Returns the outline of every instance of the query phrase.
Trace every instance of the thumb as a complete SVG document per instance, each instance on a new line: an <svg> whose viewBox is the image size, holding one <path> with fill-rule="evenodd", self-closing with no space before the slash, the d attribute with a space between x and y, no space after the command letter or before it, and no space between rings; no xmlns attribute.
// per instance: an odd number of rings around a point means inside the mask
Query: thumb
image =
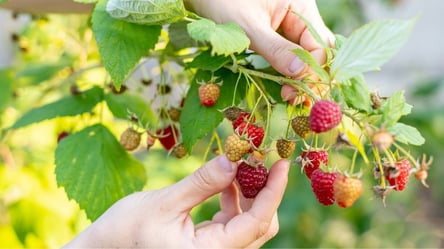
<svg viewBox="0 0 444 249"><path fill-rule="evenodd" d="M255 51L261 55L270 63L273 68L282 74L292 77L296 78L304 73L307 66L304 62L297 57L291 50L302 47L286 39L272 29L267 29L260 32L256 32L249 34L252 42L250 48Z"/></svg>
<svg viewBox="0 0 444 249"><path fill-rule="evenodd" d="M171 204L182 210L188 210L199 204L208 198L216 194L221 192L229 186L233 182L236 172L237 164L228 160L224 154L211 160L206 163L192 174L183 179L177 183L169 187L170 198Z"/></svg>

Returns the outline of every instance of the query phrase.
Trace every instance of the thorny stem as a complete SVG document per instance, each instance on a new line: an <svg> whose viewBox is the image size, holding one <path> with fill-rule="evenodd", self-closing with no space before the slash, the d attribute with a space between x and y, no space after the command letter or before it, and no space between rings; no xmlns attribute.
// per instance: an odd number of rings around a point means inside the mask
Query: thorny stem
<svg viewBox="0 0 444 249"><path fill-rule="evenodd" d="M319 97L308 87L306 83L310 83L310 82L288 78L285 77L268 74L260 71L252 70L239 65L237 65L237 70L241 72L245 73L251 76L256 76L262 78L271 80L281 85L286 84L290 85L294 87L299 90L301 90L310 96L313 99L318 101ZM317 82L313 82L311 83L318 84L323 84L325 83ZM233 70L233 68L231 67L227 67L231 70Z"/></svg>

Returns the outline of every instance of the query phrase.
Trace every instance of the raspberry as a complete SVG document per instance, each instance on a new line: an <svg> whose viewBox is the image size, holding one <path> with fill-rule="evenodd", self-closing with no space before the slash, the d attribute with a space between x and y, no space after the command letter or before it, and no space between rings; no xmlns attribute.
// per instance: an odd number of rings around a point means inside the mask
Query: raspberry
<svg viewBox="0 0 444 249"><path fill-rule="evenodd" d="M338 173L332 173L324 172L324 171L320 169L316 169L313 173L311 179L311 185L313 192L315 195L317 199L321 204L326 206L331 205L335 202L333 184L338 175Z"/></svg>
<svg viewBox="0 0 444 249"><path fill-rule="evenodd" d="M268 169L261 164L256 167L251 166L244 162L240 162L236 175L236 179L239 185L240 189L242 193L245 198L253 198L257 196L261 189L265 186L268 176Z"/></svg>
<svg viewBox="0 0 444 249"><path fill-rule="evenodd" d="M202 84L199 88L198 90L199 96L200 101L203 106L210 107L214 105L217 101L219 97L220 93L220 87L218 84L210 82L211 83Z"/></svg>
<svg viewBox="0 0 444 249"><path fill-rule="evenodd" d="M180 144L177 144L173 147L172 152L175 157L180 159L181 158L185 157L187 155L187 151L186 148L183 143L178 143Z"/></svg>
<svg viewBox="0 0 444 249"><path fill-rule="evenodd" d="M222 110L224 114L225 118L226 118L230 121L234 121L238 118L241 113L246 113L246 112L239 108L235 106L231 106L231 107L226 108L223 110Z"/></svg>
<svg viewBox="0 0 444 249"><path fill-rule="evenodd" d="M304 172L309 179L312 177L312 173L322 165L327 165L328 163L329 157L328 152L322 149L311 149L311 148L307 150L303 150L300 156L297 160L302 163L302 168Z"/></svg>
<svg viewBox="0 0 444 249"><path fill-rule="evenodd" d="M69 134L67 131L62 131L59 135L58 133L57 139L57 143L60 143L61 140L70 135Z"/></svg>
<svg viewBox="0 0 444 249"><path fill-rule="evenodd" d="M377 151L383 152L390 148L394 141L393 135L392 135L383 129L382 130L375 132L371 138L373 146L374 146L379 150Z"/></svg>
<svg viewBox="0 0 444 249"><path fill-rule="evenodd" d="M352 206L354 202L358 199L362 192L362 183L360 179L348 177L344 175L338 175L333 185L334 191L334 196L338 205L339 206L345 208Z"/></svg>
<svg viewBox="0 0 444 249"><path fill-rule="evenodd" d="M177 108L176 108L173 107L168 110L168 115L171 120L171 121L176 122L178 122L180 118L181 112L181 110Z"/></svg>
<svg viewBox="0 0 444 249"><path fill-rule="evenodd" d="M291 120L291 126L294 132L302 138L306 138L310 135L311 131L310 126L310 120L308 116L297 116Z"/></svg>
<svg viewBox="0 0 444 249"><path fill-rule="evenodd" d="M296 143L293 141L285 139L278 139L276 143L276 148L278 153L281 158L287 158L291 156L295 149Z"/></svg>
<svg viewBox="0 0 444 249"><path fill-rule="evenodd" d="M255 148L259 148L262 143L264 136L264 128L256 125L254 124L242 122L237 128L237 133L241 136L245 134L250 141L251 139L251 141Z"/></svg>
<svg viewBox="0 0 444 249"><path fill-rule="evenodd" d="M250 149L251 147L249 141L242 139L237 135L235 134L231 134L233 135L228 136L226 140L224 145L225 153L227 157L230 161L236 162L240 160Z"/></svg>
<svg viewBox="0 0 444 249"><path fill-rule="evenodd" d="M342 113L340 108L338 104L332 101L326 100L322 100L315 103L312 108L309 115L310 123L310 129L316 133L320 133L328 131L337 126L341 121L342 117Z"/></svg>
<svg viewBox="0 0 444 249"><path fill-rule="evenodd" d="M156 133L160 142L165 149L165 150L169 151L177 142L177 139L178 141L180 135L178 130L176 126L175 125L171 125L164 128L157 130Z"/></svg>
<svg viewBox="0 0 444 249"><path fill-rule="evenodd" d="M129 127L121 134L120 139L120 143L123 148L129 151L131 151L137 148L139 145L141 141L141 133L138 132L131 127Z"/></svg>
<svg viewBox="0 0 444 249"><path fill-rule="evenodd" d="M236 130L240 124L248 122L250 123L254 123L256 120L254 116L252 118L249 112L241 112L238 116L232 123L233 129ZM250 118L252 119L250 120L249 120Z"/></svg>
<svg viewBox="0 0 444 249"><path fill-rule="evenodd" d="M409 180L410 169L411 167L410 163L407 159L403 159L393 164L389 162L387 162L383 164L385 177L391 186L393 186L395 191L400 191L404 190Z"/></svg>

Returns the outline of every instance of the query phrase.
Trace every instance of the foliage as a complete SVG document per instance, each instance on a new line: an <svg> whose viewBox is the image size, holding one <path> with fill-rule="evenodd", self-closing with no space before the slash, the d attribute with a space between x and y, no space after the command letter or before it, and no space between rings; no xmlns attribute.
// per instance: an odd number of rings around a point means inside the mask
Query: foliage
<svg viewBox="0 0 444 249"><path fill-rule="evenodd" d="M154 188L175 182L222 149L220 143L230 131L220 110L230 106L239 106L257 115L261 124L266 128L266 138L261 150L273 143L274 137L294 137L285 122L298 113L308 112L308 108L301 105L292 106L280 99L280 85L288 84L305 93L312 102L320 98L331 98L340 103L346 117L336 131L305 140L313 146L315 140L335 147L336 132L344 132L352 146L334 153L338 167L352 174L354 163L350 159L357 150L361 156L354 167L365 173L364 182L369 186L376 183L370 176L370 167L378 154L369 143L371 135L364 129L369 126L371 130L386 128L396 139L395 153L414 158L421 148L414 148L426 143L434 132L432 127L413 125L412 120L426 120L412 113L412 105L407 103L404 91L398 91L388 98L381 99L381 108L374 108L371 97L372 93L364 77L364 73L378 69L395 54L407 39L415 20L379 20L365 25L356 30L348 37L338 35L336 48L325 48L330 57L325 65L320 65L305 49L293 52L311 67L320 80L315 82L309 78L294 80L278 74L273 69L253 66L258 55L248 50L249 41L244 32L234 23L220 24L185 11L180 5L181 1L136 1L137 4L157 2L162 11L156 16L151 6L136 5L120 8L126 1L97 1L91 20L91 27L85 27L89 20L83 19L75 31L72 40L50 52L59 55L73 42L81 49L47 62L35 60L48 51L38 51L32 47L21 56L22 65L0 72L5 91L0 92L0 111L15 106L21 113L16 116L7 112L2 121L4 140L53 123L57 128L52 127L50 149L54 146L55 178L51 180L64 189L62 202L74 204L63 198L74 199L90 221L95 220L112 204L125 195L147 188ZM354 207L347 209L318 207L308 190L305 176L294 168L290 174L290 182L279 213L286 219L281 219L281 233L267 245L274 247L317 247L378 247L383 245L382 239L371 243L371 236L379 236L397 225L383 222L392 215L401 220L408 210L398 214L380 209L380 205L364 200L370 198L369 190ZM158 143L146 153L146 147L130 154L120 146L118 139L120 133L128 126L133 126L146 136L170 124L178 124L180 133L174 138L184 144L190 156L184 159L176 159ZM27 231L38 230L37 221L27 223L16 218L27 209L39 206L39 200L28 196L18 201L5 204L13 220L14 232L2 227L0 233L14 238L9 246L46 247L59 247L62 241L54 246L42 240L33 240ZM221 82L221 95L215 106L208 108L200 105L197 95L198 84L212 79ZM73 211L48 223L56 224L62 220L66 227L61 228L62 238L72 237L81 227L70 228L71 219L81 219L84 227L88 223L83 216ZM210 218L216 208L215 200L211 200L192 212L197 221ZM388 204L398 208L412 200L413 190L394 196ZM11 94L22 89L31 89L38 93L28 99L16 98ZM338 226L353 240L341 243L333 232ZM398 246L404 234L416 234L405 229L384 246ZM168 111L173 107L181 110L180 121L173 121ZM21 39L40 40L33 31L25 31ZM38 26L63 22L57 16L43 24L37 19ZM56 144L56 136L63 131L68 131L70 135ZM44 207L37 212L50 216L56 211ZM4 195L15 183L6 183L0 195ZM426 234L418 234L411 243L428 238ZM137 12L129 19L122 12L130 12L137 7ZM276 154L272 152L266 157L269 162L276 160ZM36 189L44 189L45 181L52 182L46 179L36 185ZM2 164L2 180L10 177ZM325 87L330 90L319 95L315 89ZM423 136L416 127L427 128L427 136ZM305 144L298 139L297 155ZM119 13L112 15L111 7L119 8ZM145 66L151 62L150 58L158 62L155 66ZM417 93L430 93L420 88ZM311 31L316 36L314 29L307 23ZM375 218L370 215L384 212ZM93 32L94 40L87 40ZM169 3L178 8L168 8ZM15 86L13 79L21 84ZM165 26L159 24L173 23Z"/></svg>

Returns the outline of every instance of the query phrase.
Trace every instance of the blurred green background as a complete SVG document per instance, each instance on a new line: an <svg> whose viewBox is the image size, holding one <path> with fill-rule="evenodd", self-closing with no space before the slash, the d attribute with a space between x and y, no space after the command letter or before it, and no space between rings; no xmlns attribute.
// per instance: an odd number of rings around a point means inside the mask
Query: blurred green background
<svg viewBox="0 0 444 249"><path fill-rule="evenodd" d="M424 153L434 156L434 162L429 172L428 182L431 187L427 189L412 177L406 191L388 196L386 208L371 193L372 179L364 177L365 192L352 208L342 209L336 206L324 207L318 204L311 191L308 180L298 167L292 167L285 197L279 209L280 231L265 247L388 248L433 248L444 247L444 189L440 182L444 175L444 153L444 100L443 53L436 44L443 44L438 25L439 21L432 18L439 8L444 6L440 1L382 1L370 1L323 0L317 1L321 12L328 26L336 33L348 35L351 30L373 19L380 18L410 18L419 14L418 23L409 42L381 72L369 74L367 78L371 88L388 95L393 91L405 89L408 102L414 105L413 114L403 121L418 128L427 140L426 144L419 149L414 147L410 148L413 155L419 158ZM74 129L84 121L82 117L55 119L10 132L4 131L27 110L68 94L72 83L70 63L76 68L93 67L99 63L99 59L87 16L61 15L49 15L31 17L19 31L4 30L15 53L15 58L12 70L22 73L11 85L1 78L0 109L0 248L58 248L71 239L89 224L84 212L80 210L75 202L67 198L64 190L57 187L54 172L54 156L57 134L63 130ZM148 153L142 148L133 154L144 163L148 173L147 189L155 189L172 184L193 171L203 163L202 158L193 156L180 160L169 157L157 143ZM196 222L211 218L218 208L217 198L212 198L192 211ZM99 68L74 79L79 87L103 83L103 71ZM129 123L105 117L104 122L111 123L116 136ZM205 146L196 145L195 155L202 154ZM333 153L331 160L349 160ZM221 133L227 132L228 125L224 123L220 128ZM281 130L277 126L272 133L278 135ZM371 169L361 163L363 171ZM5 93L13 93L12 97ZM21 18L27 20L28 16Z"/></svg>

